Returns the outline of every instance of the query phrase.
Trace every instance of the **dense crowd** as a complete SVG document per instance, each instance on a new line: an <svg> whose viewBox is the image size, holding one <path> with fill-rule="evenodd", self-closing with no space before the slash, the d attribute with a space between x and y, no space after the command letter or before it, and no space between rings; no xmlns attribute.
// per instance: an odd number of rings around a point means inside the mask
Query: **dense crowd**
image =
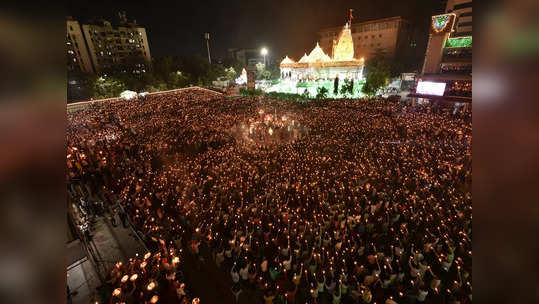
<svg viewBox="0 0 539 304"><path fill-rule="evenodd" d="M472 298L472 268L471 137L471 115L469 111L410 105L379 99L312 101L305 103L285 102L260 98L228 98L205 91L193 89L179 93L146 97L135 102L100 103L68 114L67 182L102 196L106 204L122 204L134 226L157 251L164 245L183 247L197 260L210 255L215 264L227 274L232 293L242 302L242 293L256 294L259 303L470 303ZM239 141L234 131L239 126L266 119L264 113L273 113L274 117L292 116L306 131L292 141Z"/></svg>
<svg viewBox="0 0 539 304"><path fill-rule="evenodd" d="M138 257L130 258L126 265L121 262L117 262L105 279L105 283L102 288L104 292L104 303L171 303L194 304L199 303L200 299L195 297L191 299L183 279L183 274L179 269L181 249L174 248L174 246L168 248L164 242L159 245L159 250L153 254L149 252L142 257Z"/></svg>

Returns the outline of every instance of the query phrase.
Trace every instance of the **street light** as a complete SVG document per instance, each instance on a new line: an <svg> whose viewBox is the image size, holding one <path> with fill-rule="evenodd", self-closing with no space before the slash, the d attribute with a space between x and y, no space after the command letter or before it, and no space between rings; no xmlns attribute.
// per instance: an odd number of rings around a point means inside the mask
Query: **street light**
<svg viewBox="0 0 539 304"><path fill-rule="evenodd" d="M264 57L264 67L266 67L266 56L268 52L268 51L265 47L261 49L261 53Z"/></svg>

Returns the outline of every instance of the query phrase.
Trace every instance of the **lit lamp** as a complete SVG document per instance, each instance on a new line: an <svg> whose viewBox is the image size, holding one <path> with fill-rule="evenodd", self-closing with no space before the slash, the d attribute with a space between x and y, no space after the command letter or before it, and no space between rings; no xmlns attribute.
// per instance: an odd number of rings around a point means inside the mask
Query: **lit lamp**
<svg viewBox="0 0 539 304"><path fill-rule="evenodd" d="M266 56L268 53L268 51L265 47L261 49L261 54L263 55L264 59L264 67L266 67Z"/></svg>

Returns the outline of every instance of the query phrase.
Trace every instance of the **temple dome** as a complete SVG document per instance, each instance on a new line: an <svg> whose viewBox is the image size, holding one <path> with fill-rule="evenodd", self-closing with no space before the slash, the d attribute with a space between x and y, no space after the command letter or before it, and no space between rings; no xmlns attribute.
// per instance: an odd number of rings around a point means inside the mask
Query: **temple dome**
<svg viewBox="0 0 539 304"><path fill-rule="evenodd" d="M302 63L309 63L310 61L309 56L307 56L306 52L303 57L297 62Z"/></svg>
<svg viewBox="0 0 539 304"><path fill-rule="evenodd" d="M333 46L333 61L351 61L355 60L354 57L354 46L353 39L351 34L350 25L346 24L340 34L337 41Z"/></svg>
<svg viewBox="0 0 539 304"><path fill-rule="evenodd" d="M312 50L308 57L309 57L309 62L327 62L331 61L331 58L327 55L324 52L319 45L318 41L316 47Z"/></svg>
<svg viewBox="0 0 539 304"><path fill-rule="evenodd" d="M287 56L281 61L281 64L291 64L295 63L294 61Z"/></svg>

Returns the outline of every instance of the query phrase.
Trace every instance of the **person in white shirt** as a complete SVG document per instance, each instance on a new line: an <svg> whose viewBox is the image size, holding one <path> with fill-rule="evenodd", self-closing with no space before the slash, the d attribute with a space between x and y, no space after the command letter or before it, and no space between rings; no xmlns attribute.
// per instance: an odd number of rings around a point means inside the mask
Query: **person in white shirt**
<svg viewBox="0 0 539 304"><path fill-rule="evenodd" d="M236 267L236 262L234 262L234 264L230 272L232 279L234 283L238 283L240 278L238 273L235 269Z"/></svg>
<svg viewBox="0 0 539 304"><path fill-rule="evenodd" d="M240 269L239 273L241 277L241 278L243 281L247 281L248 280L248 276L249 272L248 273L249 268L249 264L247 263L245 267Z"/></svg>
<svg viewBox="0 0 539 304"><path fill-rule="evenodd" d="M417 295L417 300L420 302L424 302L428 294L428 291L425 291L421 289L419 289L418 296Z"/></svg>

